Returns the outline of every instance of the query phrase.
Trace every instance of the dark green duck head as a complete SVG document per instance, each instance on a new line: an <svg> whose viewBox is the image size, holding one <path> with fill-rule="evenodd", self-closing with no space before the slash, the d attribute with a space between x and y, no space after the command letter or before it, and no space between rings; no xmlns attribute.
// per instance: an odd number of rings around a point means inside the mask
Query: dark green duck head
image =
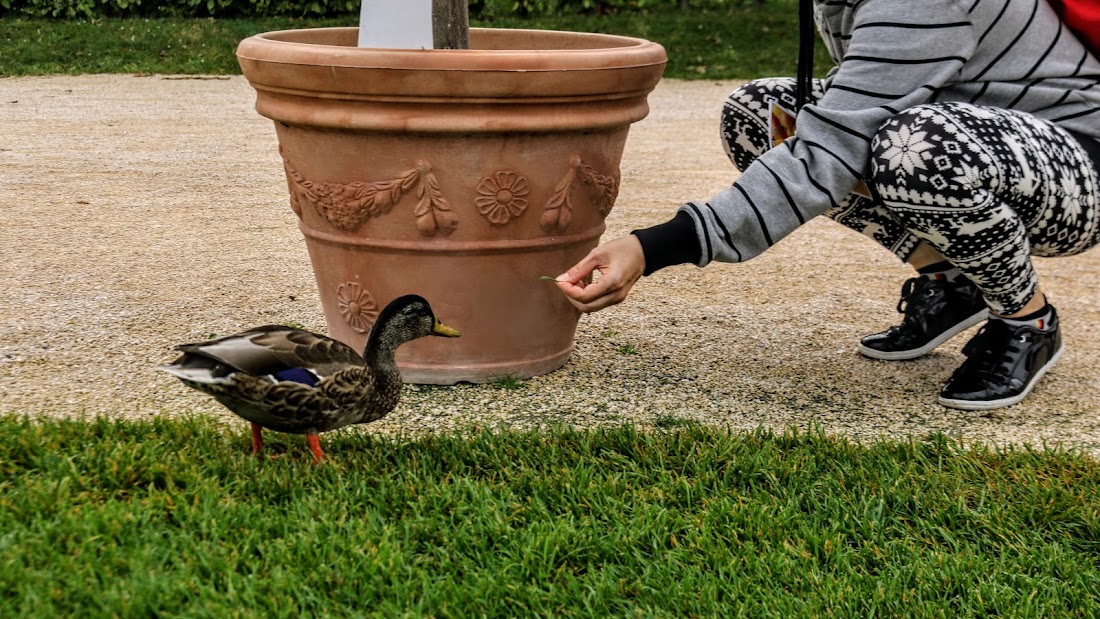
<svg viewBox="0 0 1100 619"><path fill-rule="evenodd" d="M438 320L427 300L418 295L405 295L390 302L380 313L371 330L365 347L364 358L369 363L385 358L391 358L399 346L412 340L427 336L458 337L459 332Z"/></svg>

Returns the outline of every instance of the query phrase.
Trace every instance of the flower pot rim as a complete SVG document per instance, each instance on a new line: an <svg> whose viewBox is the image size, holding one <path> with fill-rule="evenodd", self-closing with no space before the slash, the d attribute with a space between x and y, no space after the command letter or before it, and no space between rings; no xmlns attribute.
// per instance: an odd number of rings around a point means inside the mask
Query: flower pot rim
<svg viewBox="0 0 1100 619"><path fill-rule="evenodd" d="M280 30L256 34L241 41L237 50L238 59L280 63L370 69L517 72L596 70L664 65L667 61L666 52L660 44L641 38L610 34L567 31L499 28L470 28L471 49L409 49L361 48L354 45L359 30L355 26ZM521 40L535 45L518 45Z"/></svg>

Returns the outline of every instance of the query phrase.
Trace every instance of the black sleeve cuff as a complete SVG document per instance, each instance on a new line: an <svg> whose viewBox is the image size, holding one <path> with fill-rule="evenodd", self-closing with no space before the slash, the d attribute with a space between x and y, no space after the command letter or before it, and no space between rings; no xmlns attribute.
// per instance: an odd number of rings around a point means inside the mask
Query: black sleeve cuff
<svg viewBox="0 0 1100 619"><path fill-rule="evenodd" d="M701 258L702 251L698 238L694 221L688 213L681 210L672 220L649 228L631 231L641 243L645 260L645 268L643 275L647 276L665 267L687 263L697 264Z"/></svg>

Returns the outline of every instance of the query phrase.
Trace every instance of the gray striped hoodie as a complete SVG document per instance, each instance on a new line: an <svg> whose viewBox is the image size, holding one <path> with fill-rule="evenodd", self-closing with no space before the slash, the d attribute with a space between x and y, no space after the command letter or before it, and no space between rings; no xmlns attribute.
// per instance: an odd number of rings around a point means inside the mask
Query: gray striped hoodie
<svg viewBox="0 0 1100 619"><path fill-rule="evenodd" d="M760 254L808 220L837 205L868 171L872 135L893 115L908 108L929 102L958 101L1028 112L1076 132L1100 140L1100 62L1086 51L1044 0L815 0L815 16L820 33L836 65L825 78L825 95L815 104L805 106L798 116L796 136L761 155L732 185L705 202L688 202L670 224L636 232L647 256L646 275L661 267L698 258L698 267L713 261L742 262ZM693 223L699 252L683 253L654 245L672 243L690 229Z"/></svg>

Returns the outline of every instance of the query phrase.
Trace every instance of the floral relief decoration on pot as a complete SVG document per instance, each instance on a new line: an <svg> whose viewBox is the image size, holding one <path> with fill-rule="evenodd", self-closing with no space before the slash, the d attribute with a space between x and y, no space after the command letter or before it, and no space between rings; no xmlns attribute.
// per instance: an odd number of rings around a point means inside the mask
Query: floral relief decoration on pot
<svg viewBox="0 0 1100 619"><path fill-rule="evenodd" d="M578 183L597 193L595 206L600 216L606 216L610 211L617 197L619 186L618 172L614 176L602 175L590 166L584 163L579 155L574 155L570 160L568 172L557 185L546 205L540 223L541 227L548 232L563 232L571 223L573 211L572 194Z"/></svg>
<svg viewBox="0 0 1100 619"><path fill-rule="evenodd" d="M335 227L348 232L356 230L369 219L389 213L407 193L415 188L418 201L413 213L419 230L425 236L433 236L439 233L447 235L454 231L458 222L447 200L443 197L430 163L424 160L419 161L416 167L399 174L392 179L383 181L342 183L310 181L304 178L283 154L283 160L290 187L292 208L300 218L303 202L310 204L323 218Z"/></svg>
<svg viewBox="0 0 1100 619"><path fill-rule="evenodd" d="M361 334L368 333L377 318L379 310L371 294L358 283L354 281L339 285L337 292L337 298L339 311L344 320L357 332Z"/></svg>
<svg viewBox="0 0 1100 619"><path fill-rule="evenodd" d="M486 177L482 178L477 188L478 197L474 200L480 213L493 224L502 225L518 217L526 210L528 203L527 197L530 191L528 179L510 170L505 170Z"/></svg>

